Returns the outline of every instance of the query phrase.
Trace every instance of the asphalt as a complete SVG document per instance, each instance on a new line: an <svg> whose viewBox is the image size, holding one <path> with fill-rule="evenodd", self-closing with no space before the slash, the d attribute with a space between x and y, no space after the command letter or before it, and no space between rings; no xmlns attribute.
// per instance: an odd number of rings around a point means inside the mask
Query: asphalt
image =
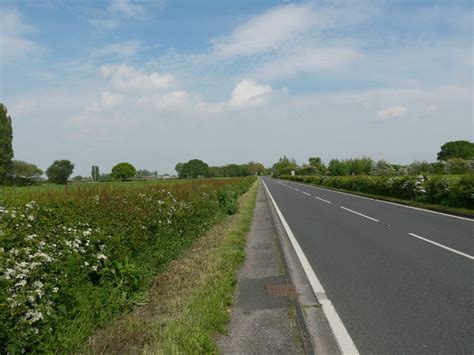
<svg viewBox="0 0 474 355"><path fill-rule="evenodd" d="M264 178L265 183L322 284L360 353L402 353L407 354L436 353L451 354L474 353L473 264L474 246L472 221L409 208L282 180ZM413 237L409 233L422 237L438 245Z"/></svg>
<svg viewBox="0 0 474 355"><path fill-rule="evenodd" d="M220 353L227 354L298 354L311 353L307 348L303 329L300 325L297 298L297 293L292 283L283 257L278 235L271 214L269 205L262 184L260 184L251 228L247 236L247 241L245 253L245 261L237 276L238 283L231 315L231 320L228 334L219 338L217 342Z"/></svg>

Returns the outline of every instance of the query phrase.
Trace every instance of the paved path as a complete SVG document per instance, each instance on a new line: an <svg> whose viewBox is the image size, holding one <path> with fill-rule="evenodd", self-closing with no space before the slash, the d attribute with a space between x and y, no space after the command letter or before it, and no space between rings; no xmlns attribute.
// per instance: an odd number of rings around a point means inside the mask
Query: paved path
<svg viewBox="0 0 474 355"><path fill-rule="evenodd" d="M247 237L246 254L246 259L238 275L238 286L235 303L231 315L231 321L229 334L220 338L218 342L220 352L226 354L293 354L304 353L304 346L298 325L295 303L296 295L289 278L281 252L280 246L264 190L261 183L257 196L257 200L251 229Z"/></svg>
<svg viewBox="0 0 474 355"><path fill-rule="evenodd" d="M405 207L287 181L264 178L265 183L314 271L358 350L362 353L442 353L447 354L474 353L473 265L474 246L473 241L473 221Z"/></svg>

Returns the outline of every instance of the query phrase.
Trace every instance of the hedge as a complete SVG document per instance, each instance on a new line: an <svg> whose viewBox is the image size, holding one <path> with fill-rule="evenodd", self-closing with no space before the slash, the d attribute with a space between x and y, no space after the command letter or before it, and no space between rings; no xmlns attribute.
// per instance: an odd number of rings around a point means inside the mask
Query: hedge
<svg viewBox="0 0 474 355"><path fill-rule="evenodd" d="M147 282L171 260L222 217L236 212L238 196L247 191L256 178L202 180L173 185L134 186L123 183L123 188L117 186L75 189L31 194L27 196L20 194L15 198L4 199L0 208L0 353L44 352L49 353L69 353L96 328L129 305L144 299Z"/></svg>
<svg viewBox="0 0 474 355"><path fill-rule="evenodd" d="M421 175L415 176L367 176L363 175L357 176L281 176L285 179L333 188L401 199L438 205L457 208L474 209L474 174L468 174L464 175L433 175L425 176Z"/></svg>

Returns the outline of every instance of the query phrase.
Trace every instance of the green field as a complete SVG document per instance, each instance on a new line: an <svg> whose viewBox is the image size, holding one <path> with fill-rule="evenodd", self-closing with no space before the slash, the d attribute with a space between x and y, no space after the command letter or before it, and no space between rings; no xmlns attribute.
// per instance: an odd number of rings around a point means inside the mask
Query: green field
<svg viewBox="0 0 474 355"><path fill-rule="evenodd" d="M36 187L4 188L0 200L0 269L5 270L0 277L0 353L37 352L72 352L96 328L131 305L143 302L150 278L163 270L169 261L175 258L213 225L237 210L238 197L248 190L256 179L252 177L228 179L175 180L152 182L139 182L80 184L57 188L47 184Z"/></svg>

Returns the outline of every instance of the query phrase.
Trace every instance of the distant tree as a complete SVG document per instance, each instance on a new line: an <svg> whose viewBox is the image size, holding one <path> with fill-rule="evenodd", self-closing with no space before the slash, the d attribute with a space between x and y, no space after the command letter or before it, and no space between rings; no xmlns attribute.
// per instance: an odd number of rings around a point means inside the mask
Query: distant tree
<svg viewBox="0 0 474 355"><path fill-rule="evenodd" d="M116 179L120 179L123 181L130 180L136 175L136 171L135 167L131 164L127 162L121 162L123 163L116 164L112 169L111 173L112 177Z"/></svg>
<svg viewBox="0 0 474 355"><path fill-rule="evenodd" d="M308 159L309 163L309 165L314 167L316 169L316 173L323 174L325 174L327 169L325 165L322 161L320 157L312 157Z"/></svg>
<svg viewBox="0 0 474 355"><path fill-rule="evenodd" d="M209 170L208 164L207 164L201 160L197 159L193 159L182 165L181 173L180 177L189 178L207 177L209 174L208 168Z"/></svg>
<svg viewBox="0 0 474 355"><path fill-rule="evenodd" d="M264 169L264 165L263 164L251 161L247 165L247 175L260 175L262 174Z"/></svg>
<svg viewBox="0 0 474 355"><path fill-rule="evenodd" d="M93 165L91 169L91 174L92 180L96 182L100 180L100 175L99 166Z"/></svg>
<svg viewBox="0 0 474 355"><path fill-rule="evenodd" d="M13 167L12 168L12 175L15 179L19 179L24 180L31 183L37 181L43 175L43 171L35 165L27 162L23 161L14 160L12 163Z"/></svg>
<svg viewBox="0 0 474 355"><path fill-rule="evenodd" d="M414 162L407 166L407 171L409 175L427 174L431 172L432 167L430 163L426 161L414 161Z"/></svg>
<svg viewBox="0 0 474 355"><path fill-rule="evenodd" d="M14 155L13 150L12 143L13 137L12 126L12 122L11 118L8 114L6 106L2 103L0 103L0 184L6 183L11 172L12 168L12 160Z"/></svg>
<svg viewBox="0 0 474 355"><path fill-rule="evenodd" d="M447 161L449 173L454 174L465 174L473 171L474 160L467 160L459 158L454 158Z"/></svg>
<svg viewBox="0 0 474 355"><path fill-rule="evenodd" d="M303 166L296 171L295 171L297 175L315 175L320 174L319 170L314 166L310 164L304 164Z"/></svg>
<svg viewBox="0 0 474 355"><path fill-rule="evenodd" d="M346 165L347 164L349 171L349 175L357 175L370 174L371 171L374 165L374 163L372 159L368 157L361 157L363 158L359 158L349 159L344 161Z"/></svg>
<svg viewBox="0 0 474 355"><path fill-rule="evenodd" d="M156 171L150 171L146 169L138 169L136 173L136 177L144 177L157 176L158 174L158 172Z"/></svg>
<svg viewBox="0 0 474 355"><path fill-rule="evenodd" d="M395 172L395 170L391 164L384 160L379 160L373 167L370 173L372 175L376 175L380 176L385 175L393 175Z"/></svg>
<svg viewBox="0 0 474 355"><path fill-rule="evenodd" d="M289 158L285 155L278 160L278 162L273 165L273 171L275 175L286 175L290 174L292 170L298 170L298 166L296 161L295 159L291 159Z"/></svg>
<svg viewBox="0 0 474 355"><path fill-rule="evenodd" d="M327 169L330 175L337 176L349 175L350 174L350 170L348 165L346 162L338 160L339 159L332 159L329 163Z"/></svg>
<svg viewBox="0 0 474 355"><path fill-rule="evenodd" d="M175 167L175 170L180 178L182 175L182 171L184 163L177 163Z"/></svg>
<svg viewBox="0 0 474 355"><path fill-rule="evenodd" d="M457 158L466 159L464 160L474 159L474 143L464 140L459 140L457 141L452 141L448 142L441 146L441 150L437 155L437 161L445 160L446 161L450 159Z"/></svg>
<svg viewBox="0 0 474 355"><path fill-rule="evenodd" d="M66 184L68 179L72 173L74 169L74 165L68 160L57 160L45 171L49 181L54 183L61 184Z"/></svg>
<svg viewBox="0 0 474 355"><path fill-rule="evenodd" d="M72 178L74 181L82 181L83 179L84 178L80 175L78 175Z"/></svg>

